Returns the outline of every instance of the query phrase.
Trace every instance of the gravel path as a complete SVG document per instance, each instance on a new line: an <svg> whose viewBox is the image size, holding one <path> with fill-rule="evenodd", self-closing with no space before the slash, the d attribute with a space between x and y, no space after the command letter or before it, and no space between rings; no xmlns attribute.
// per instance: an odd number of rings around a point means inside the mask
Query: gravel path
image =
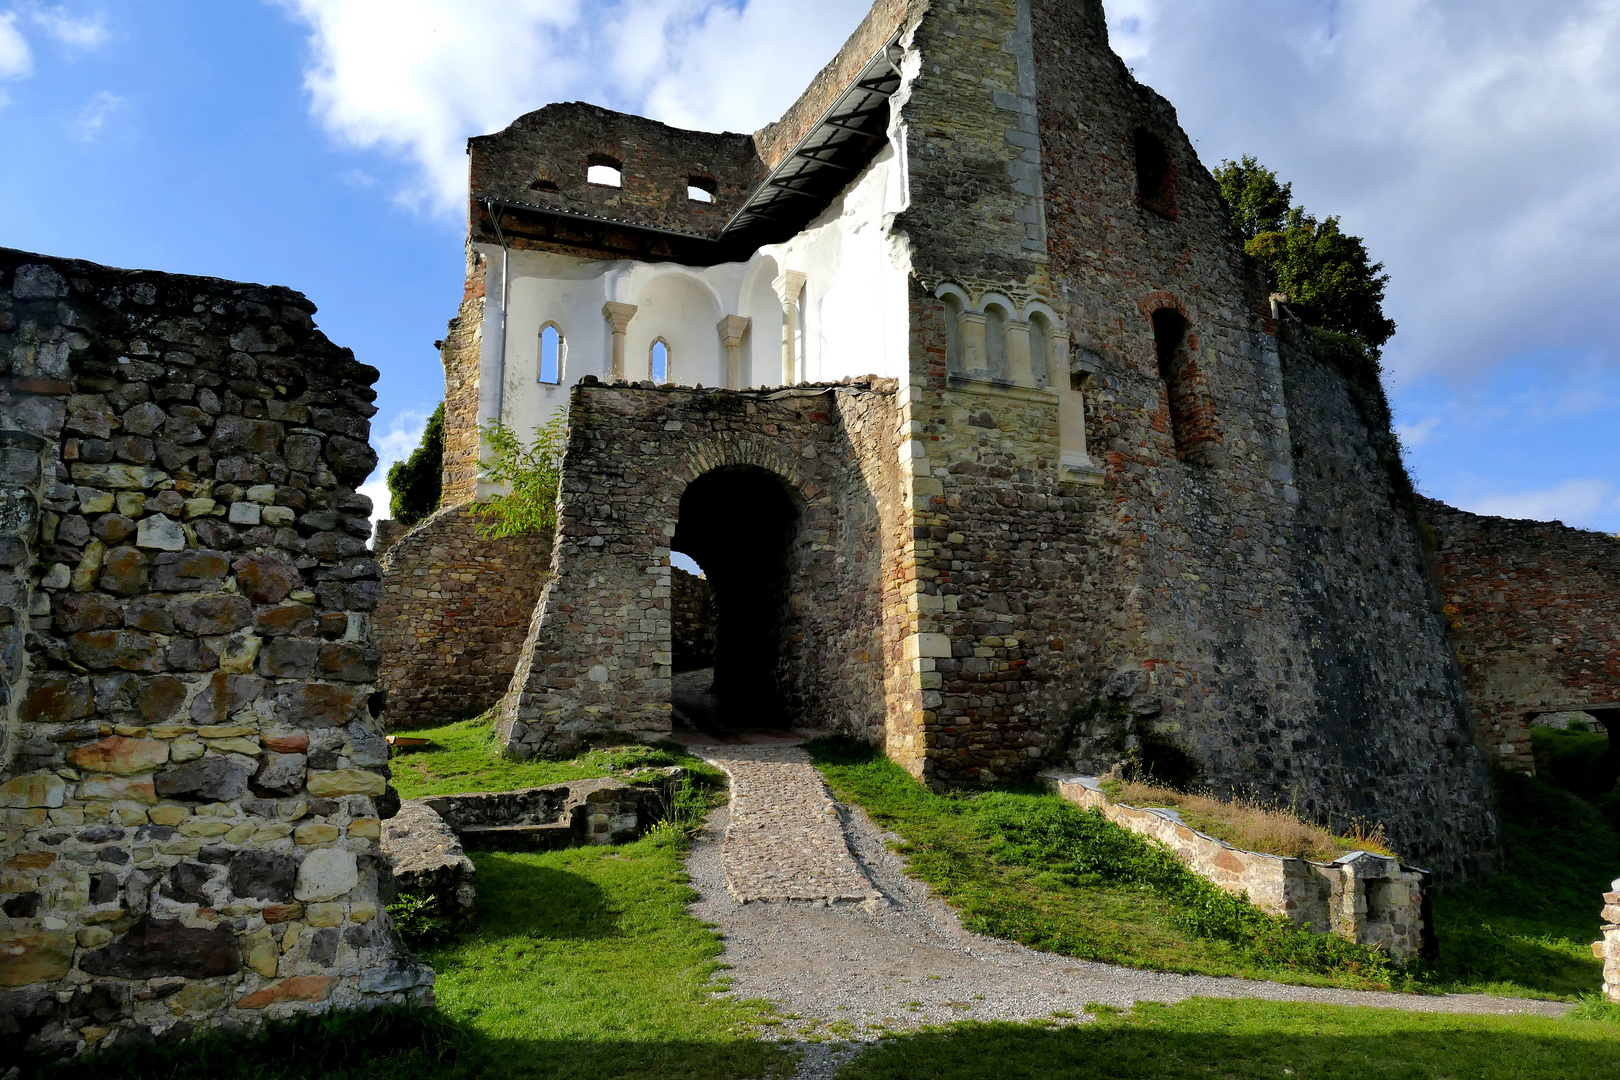
<svg viewBox="0 0 1620 1080"><path fill-rule="evenodd" d="M1095 1001L1125 1008L1140 1000L1173 1003L1197 996L1370 1006L1429 1012L1558 1015L1569 1005L1477 995L1413 995L1302 987L1270 982L1149 972L1068 958L969 933L927 886L906 876L901 861L884 846L899 839L876 828L857 807L852 811L835 806L853 860L882 895L879 900L858 905L817 902L739 902L728 889L725 845L747 832L732 829L733 807L716 810L687 861L693 887L700 893L692 914L718 926L726 940L724 956L736 997L773 1000L788 1020L774 1035L780 1038L827 1038L851 1042L871 1041L910 1028L967 1019L984 1020L1083 1022L1085 1004ZM808 1047L797 1077L827 1078L858 1048L822 1043ZM696 747L705 757L736 751ZM775 853L785 866L793 857L790 849Z"/></svg>

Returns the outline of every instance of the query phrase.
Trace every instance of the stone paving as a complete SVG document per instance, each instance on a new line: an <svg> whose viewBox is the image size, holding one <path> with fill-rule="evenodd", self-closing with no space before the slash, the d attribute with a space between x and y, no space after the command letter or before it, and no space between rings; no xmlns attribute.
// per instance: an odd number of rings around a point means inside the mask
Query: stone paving
<svg viewBox="0 0 1620 1080"><path fill-rule="evenodd" d="M809 902L824 905L882 903L881 894L851 852L838 809L806 752L794 746L725 745L693 747L693 751L729 774L732 792L729 818L722 845L722 864L729 893L739 902Z"/></svg>

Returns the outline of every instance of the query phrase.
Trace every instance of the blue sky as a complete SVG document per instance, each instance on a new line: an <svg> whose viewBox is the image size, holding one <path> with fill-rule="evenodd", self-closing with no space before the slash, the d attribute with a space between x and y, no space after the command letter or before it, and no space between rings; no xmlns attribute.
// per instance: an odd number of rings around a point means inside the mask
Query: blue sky
<svg viewBox="0 0 1620 1080"><path fill-rule="evenodd" d="M861 18L860 0L745 0L66 0L62 4L0 0L0 244L121 265L287 284L311 296L323 330L383 372L373 436L386 461L408 452L443 386L434 346L460 297L465 139L552 100L586 99L689 126L747 131L775 117ZM1115 46L1140 77L1172 100L1206 164L1250 152L1280 171L1315 214L1339 214L1392 273L1388 308L1402 328L1387 351L1388 382L1419 489L1467 508L1620 532L1620 63L1620 6L1606 0L1368 0L1116 0L1108 5Z"/></svg>

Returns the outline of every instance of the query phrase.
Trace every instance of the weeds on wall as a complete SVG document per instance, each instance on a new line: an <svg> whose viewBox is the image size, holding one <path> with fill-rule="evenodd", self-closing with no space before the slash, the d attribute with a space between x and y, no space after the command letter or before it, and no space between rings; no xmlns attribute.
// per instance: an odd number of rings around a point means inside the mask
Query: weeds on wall
<svg viewBox="0 0 1620 1080"><path fill-rule="evenodd" d="M555 529L558 494L567 436L567 410L561 410L544 424L536 427L533 440L525 442L515 430L498 420L492 420L480 430L487 457L480 472L482 481L504 487L505 493L485 499L478 506L484 521L479 533L489 539L549 533Z"/></svg>
<svg viewBox="0 0 1620 1080"><path fill-rule="evenodd" d="M387 908L395 929L406 943L414 950L442 942L452 936L453 928L450 922L437 914L438 903L434 897L401 892Z"/></svg>

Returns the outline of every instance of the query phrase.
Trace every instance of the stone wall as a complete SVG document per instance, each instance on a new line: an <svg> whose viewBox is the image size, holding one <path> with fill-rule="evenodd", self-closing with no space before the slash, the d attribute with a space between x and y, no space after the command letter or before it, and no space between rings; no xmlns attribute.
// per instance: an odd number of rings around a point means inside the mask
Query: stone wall
<svg viewBox="0 0 1620 1080"><path fill-rule="evenodd" d="M139 1038L176 1039L199 1026L430 997L431 975L400 946L382 909L388 876L378 848L381 819L391 811L386 748L372 704L379 654L370 637L380 571L365 549L370 502L354 490L377 462L367 442L376 373L315 330L310 302L286 289L142 272L0 250L0 446L4 447L2 624L6 751L0 769L0 1035L8 1062L24 1051L52 1056Z"/></svg>
<svg viewBox="0 0 1620 1080"><path fill-rule="evenodd" d="M1460 659L1483 749L1505 767L1534 772L1528 729L1535 714L1620 702L1620 538L1546 522L1523 521L1476 515L1423 499L1420 513L1430 532L1435 576L1444 600L1450 636Z"/></svg>
<svg viewBox="0 0 1620 1080"><path fill-rule="evenodd" d="M466 249L464 291L456 316L448 323L447 336L437 343L445 376L444 440L441 506L455 506L478 498L478 465L480 454L479 411L479 382L486 285L487 263L469 240Z"/></svg>
<svg viewBox="0 0 1620 1080"><path fill-rule="evenodd" d="M536 603L550 569L550 537L519 537L491 540L478 535L480 521L467 504L439 510L389 547L381 558L382 596L375 616L376 640L382 652L380 682L387 695L385 721L390 730L432 726L483 712L501 698L512 676Z"/></svg>
<svg viewBox="0 0 1620 1080"><path fill-rule="evenodd" d="M1429 873L1402 865L1398 860L1360 851L1330 863L1245 851L1186 826L1174 809L1140 808L1110 801L1095 778L1048 772L1041 773L1041 780L1060 797L1083 808L1096 810L1113 823L1164 844L1193 870L1230 894L1244 896L1266 913L1288 918L1294 925L1381 949L1398 963L1420 956L1432 960L1437 956L1433 927L1428 922Z"/></svg>
<svg viewBox="0 0 1620 1080"><path fill-rule="evenodd" d="M1612 891L1604 894L1603 898L1601 939L1592 946L1594 955L1603 961L1603 975L1602 992L1611 1001L1620 1002L1620 878L1611 883Z"/></svg>
<svg viewBox="0 0 1620 1080"><path fill-rule="evenodd" d="M556 558L498 722L500 736L515 753L570 753L592 740L659 735L670 731L671 655L670 545L680 520L682 496L692 481L719 470L753 468L775 478L796 509L797 521L785 552L788 568L778 675L782 711L791 723L880 739L885 705L885 656L900 650L899 629L885 626L884 580L873 538L889 535L897 504L893 490L897 439L891 382L803 387L777 392L673 389L646 384L602 386L589 376L571 391L569 438L559 500Z"/></svg>
<svg viewBox="0 0 1620 1080"><path fill-rule="evenodd" d="M672 637L672 666L676 672L713 666L716 642L716 621L713 596L706 578L689 573L677 567L672 567L671 589Z"/></svg>

